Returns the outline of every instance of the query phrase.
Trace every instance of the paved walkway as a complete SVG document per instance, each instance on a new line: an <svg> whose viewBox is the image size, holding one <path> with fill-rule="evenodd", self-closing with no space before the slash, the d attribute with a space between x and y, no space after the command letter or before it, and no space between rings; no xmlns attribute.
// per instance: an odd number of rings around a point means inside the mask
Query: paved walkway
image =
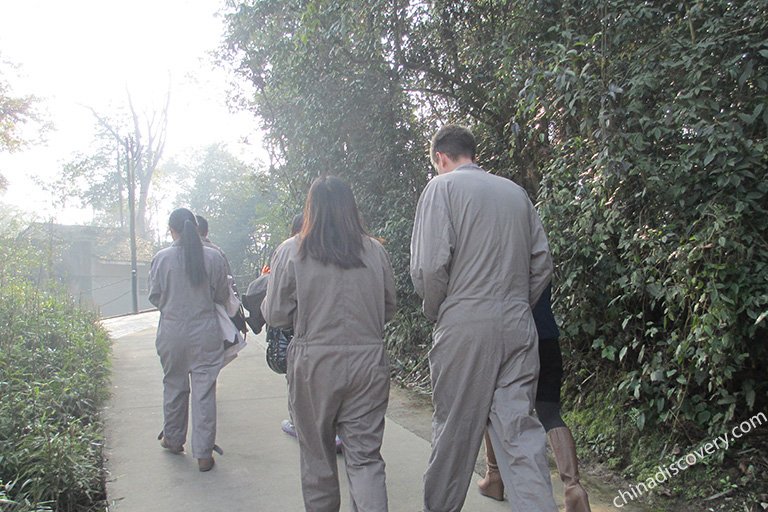
<svg viewBox="0 0 768 512"><path fill-rule="evenodd" d="M242 512L266 511L299 512L303 510L300 489L298 443L280 431L280 421L287 416L287 396L285 378L270 371L264 361L264 335L249 335L249 345L234 362L221 371L218 388L218 443L224 451L224 456L216 456L216 467L209 473L198 473L196 461L188 454L174 455L160 448L156 437L162 426L162 373L154 342L158 314L154 312L103 321L114 339L113 357L112 398L105 412L108 479L107 490L111 511L120 512ZM382 452L386 462L390 511L395 512L421 512L422 476L430 453L428 408L423 405L404 404L408 400L403 391L393 390L394 407L388 416ZM496 502L478 495L474 481L470 488L464 510L474 512L509 511L508 502ZM348 510L348 499L341 455L339 459L342 490L342 511ZM615 508L594 503L593 512L606 512ZM559 504L562 492L555 475L553 480Z"/></svg>

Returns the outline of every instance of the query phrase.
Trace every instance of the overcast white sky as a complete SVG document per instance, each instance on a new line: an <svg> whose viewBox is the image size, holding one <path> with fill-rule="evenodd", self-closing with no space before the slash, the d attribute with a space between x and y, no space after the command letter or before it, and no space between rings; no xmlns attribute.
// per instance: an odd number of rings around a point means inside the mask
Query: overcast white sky
<svg viewBox="0 0 768 512"><path fill-rule="evenodd" d="M230 114L226 106L227 76L223 71L212 69L208 53L220 43L223 22L217 15L225 0L0 0L0 59L20 65L15 75L5 77L12 85L14 95L34 94L42 100L41 109L56 128L48 134L46 144L33 146L22 152L0 155L0 167L11 185L0 201L37 214L40 219L54 218L60 222L88 222L88 212L54 210L47 195L37 190L32 175L50 180L73 153L86 150L93 139L94 118L84 105L108 113L126 105L126 87L131 93L137 110L149 112L161 105L170 81L171 104L165 157L183 156L194 149L218 142L227 142L232 150L251 159L263 154L261 148L238 143L246 136L251 144L260 143L256 121L250 113Z"/></svg>

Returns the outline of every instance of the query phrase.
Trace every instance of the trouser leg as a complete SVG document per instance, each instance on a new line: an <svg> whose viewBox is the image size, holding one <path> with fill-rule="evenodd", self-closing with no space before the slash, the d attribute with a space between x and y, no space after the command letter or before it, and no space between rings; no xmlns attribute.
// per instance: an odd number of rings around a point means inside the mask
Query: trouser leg
<svg viewBox="0 0 768 512"><path fill-rule="evenodd" d="M321 425L318 417L316 424L310 416L308 424L305 424L306 415L298 413L294 419L300 448L300 461L302 490L305 508L309 512L337 512L340 507L340 495L334 438L335 434L331 422L325 421Z"/></svg>
<svg viewBox="0 0 768 512"><path fill-rule="evenodd" d="M546 439L544 429L533 413L539 364L536 343L532 342L518 348L501 368L490 411L488 430L512 512L558 512L554 501L546 454Z"/></svg>
<svg viewBox="0 0 768 512"><path fill-rule="evenodd" d="M168 444L174 446L181 446L185 443L188 425L190 385L189 378L189 370L186 360L186 354L182 351L175 353L163 350L160 354L164 374L163 381L163 413L164 417L163 436Z"/></svg>
<svg viewBox="0 0 768 512"><path fill-rule="evenodd" d="M217 415L216 408L216 383L219 371L219 365L195 368L191 373L192 417L192 456L199 459L211 458L216 438Z"/></svg>
<svg viewBox="0 0 768 512"><path fill-rule="evenodd" d="M355 512L386 512L388 508L386 487L385 464L380 452L384 432L385 414L388 405L389 387L389 378L388 369L379 367L373 373L365 372L364 382L345 398L339 412L337 425L342 442L346 471L350 492L350 511Z"/></svg>
<svg viewBox="0 0 768 512"><path fill-rule="evenodd" d="M495 343L477 343L485 338L474 329L471 340L458 336L437 341L429 356L433 390L432 452L424 478L424 512L457 512L462 509L483 435L495 386L501 354L497 354ZM471 345L473 350L466 350Z"/></svg>
<svg viewBox="0 0 768 512"><path fill-rule="evenodd" d="M292 406L290 398L289 397L287 405L289 418L288 418L292 425L294 422L294 416L292 408ZM286 384L288 384L288 380L286 375Z"/></svg>
<svg viewBox="0 0 768 512"><path fill-rule="evenodd" d="M302 358L302 353L309 349L305 344L293 342L288 349L288 357L292 359L288 367L289 375L289 397L300 450L300 467L303 498L306 512L337 512L341 506L335 445L335 420L341 400L337 387L341 379L333 365L313 366L313 357Z"/></svg>

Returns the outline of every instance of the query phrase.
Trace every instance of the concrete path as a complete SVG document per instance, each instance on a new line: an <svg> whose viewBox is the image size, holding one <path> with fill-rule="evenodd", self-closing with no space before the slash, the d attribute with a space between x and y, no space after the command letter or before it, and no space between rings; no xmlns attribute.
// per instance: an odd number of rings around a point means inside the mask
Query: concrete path
<svg viewBox="0 0 768 512"><path fill-rule="evenodd" d="M221 371L218 388L218 443L224 451L224 456L216 456L216 467L209 473L198 473L196 460L188 454L174 455L160 448L156 437L162 426L162 373L154 342L158 312L104 320L114 339L113 356L112 397L105 411L109 510L119 512L231 512L276 511L299 512L304 510L300 491L298 443L279 429L280 421L287 417L287 396L285 378L270 371L264 361L264 336L249 334L249 345L234 362ZM421 512L422 476L430 453L429 432L430 412L423 402L413 401L406 392L393 388L393 396L385 431L383 455L387 464L387 478L390 512ZM463 510L474 512L509 511L509 503L490 500L479 495L475 483L481 476L475 475ZM342 510L348 510L348 497L342 459L339 455L340 480L342 487ZM593 512L606 512L614 507L594 503ZM562 503L562 491L555 475L554 480L558 503Z"/></svg>

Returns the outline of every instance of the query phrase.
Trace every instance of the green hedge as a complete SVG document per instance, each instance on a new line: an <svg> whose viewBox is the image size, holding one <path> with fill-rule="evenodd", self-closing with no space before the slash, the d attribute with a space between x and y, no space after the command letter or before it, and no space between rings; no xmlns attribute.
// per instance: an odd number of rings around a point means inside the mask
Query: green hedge
<svg viewBox="0 0 768 512"><path fill-rule="evenodd" d="M30 256L18 258L19 252L7 247L1 250L0 277L0 504L16 511L56 510L61 511L91 510L104 496L104 482L102 466L102 438L99 408L107 393L110 347L107 333L97 325L95 316L74 306L65 294L40 291L30 279Z"/></svg>
<svg viewBox="0 0 768 512"><path fill-rule="evenodd" d="M576 350L581 368L615 382L639 429L657 425L688 429L695 438L705 431L713 434L767 406L768 387L762 362L768 355L766 316L768 312L768 184L764 176L768 158L768 40L765 2L710 2L690 5L613 1L598 18L570 16L552 30L557 41L541 46L550 67L531 78L531 89L537 91L535 105L550 112L560 133L552 137L551 159L545 163L539 200L557 264L557 309L562 315L565 334Z"/></svg>

